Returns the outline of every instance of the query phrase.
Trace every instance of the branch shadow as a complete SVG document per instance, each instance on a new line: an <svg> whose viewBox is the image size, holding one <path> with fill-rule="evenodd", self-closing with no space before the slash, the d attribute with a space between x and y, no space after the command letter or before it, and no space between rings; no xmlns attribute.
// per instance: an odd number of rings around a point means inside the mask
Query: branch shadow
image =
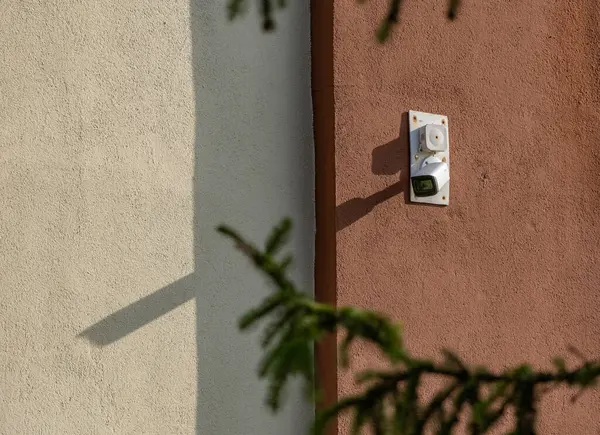
<svg viewBox="0 0 600 435"><path fill-rule="evenodd" d="M377 147L372 152L372 158L371 169L373 174L391 176L399 173L399 181L365 198L359 197L350 199L336 207L336 231L341 231L368 214L378 205L404 192L404 201L408 204L410 197L410 192L408 188L410 166L408 126L408 112L404 112L401 116L399 136L393 140Z"/></svg>

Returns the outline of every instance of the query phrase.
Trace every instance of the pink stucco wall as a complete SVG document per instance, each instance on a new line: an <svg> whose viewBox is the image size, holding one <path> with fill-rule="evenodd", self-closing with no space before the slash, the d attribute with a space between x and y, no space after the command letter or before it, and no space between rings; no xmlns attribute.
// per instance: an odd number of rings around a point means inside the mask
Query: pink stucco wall
<svg viewBox="0 0 600 435"><path fill-rule="evenodd" d="M336 226L335 298L338 305L354 304L382 311L403 322L407 344L416 355L435 356L441 347L451 347L473 364L486 364L499 369L508 364L527 362L549 367L552 355L567 354L567 345L573 345L589 357L600 356L600 58L600 2L596 0L500 0L465 2L455 23L445 19L446 0L405 0L400 23L389 41L380 46L373 36L388 3L371 1L361 6L353 0L335 0L333 9L332 68ZM412 204L407 201L408 176L407 119L405 112L411 109L448 115L452 161L450 207L442 208ZM556 391L543 401L540 434L597 434L600 430L600 395L589 391L572 406L568 392ZM337 395L344 395L354 388L350 372L337 372ZM377 358L365 349L357 349L353 369L374 364ZM347 433L344 420L340 421L338 433Z"/></svg>

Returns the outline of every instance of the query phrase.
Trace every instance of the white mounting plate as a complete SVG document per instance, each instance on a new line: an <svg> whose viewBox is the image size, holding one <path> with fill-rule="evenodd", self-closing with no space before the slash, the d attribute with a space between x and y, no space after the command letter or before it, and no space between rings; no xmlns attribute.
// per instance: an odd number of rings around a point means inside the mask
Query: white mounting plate
<svg viewBox="0 0 600 435"><path fill-rule="evenodd" d="M420 152L419 139L419 129L427 124L433 124L445 126L448 132L448 119L446 116L415 111L408 111L410 151L410 164L411 177L415 175L419 170L424 159L434 154L425 152ZM410 184L410 198L411 202L424 203L447 206L449 203L449 189L450 181L435 195L427 197L415 197L411 182ZM435 153L435 156L441 159L447 163L450 171L450 142L448 133L447 140L448 147L446 151Z"/></svg>

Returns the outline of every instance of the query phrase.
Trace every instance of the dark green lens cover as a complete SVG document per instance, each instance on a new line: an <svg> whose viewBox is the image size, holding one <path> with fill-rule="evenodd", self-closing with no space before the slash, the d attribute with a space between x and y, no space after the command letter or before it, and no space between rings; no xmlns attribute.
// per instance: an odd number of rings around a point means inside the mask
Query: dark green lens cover
<svg viewBox="0 0 600 435"><path fill-rule="evenodd" d="M415 196L419 197L423 197L435 195L438 191L435 179L433 176L425 175L427 176L416 176L411 178L413 189Z"/></svg>

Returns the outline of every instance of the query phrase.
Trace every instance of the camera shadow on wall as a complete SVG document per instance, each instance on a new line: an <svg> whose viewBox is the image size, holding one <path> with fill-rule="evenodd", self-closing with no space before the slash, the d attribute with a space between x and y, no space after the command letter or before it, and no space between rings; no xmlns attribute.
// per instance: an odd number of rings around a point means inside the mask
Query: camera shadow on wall
<svg viewBox="0 0 600 435"><path fill-rule="evenodd" d="M398 175L398 181L381 190L366 197L357 197L346 201L336 207L336 231L341 231L354 223L371 212L375 207L404 193L403 198L404 202L408 203L410 198L409 181L410 170L409 151L408 111L401 114L399 136L393 140L373 148L371 170L374 175L383 176L391 176Z"/></svg>

